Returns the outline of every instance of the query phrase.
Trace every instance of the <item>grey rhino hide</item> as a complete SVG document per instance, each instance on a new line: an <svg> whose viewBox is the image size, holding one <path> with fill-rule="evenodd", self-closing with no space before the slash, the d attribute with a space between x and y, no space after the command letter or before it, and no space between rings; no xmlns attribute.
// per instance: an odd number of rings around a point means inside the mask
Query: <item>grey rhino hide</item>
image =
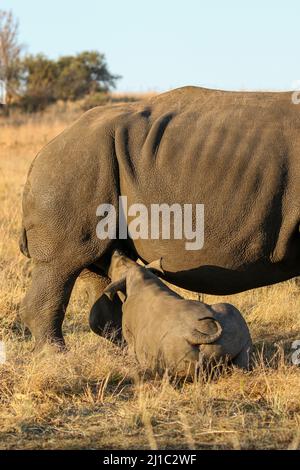
<svg viewBox="0 0 300 470"><path fill-rule="evenodd" d="M126 268L126 257L118 252L113 254L110 272L114 282L103 291L109 296L121 291L124 296L122 326L123 334L130 348L143 368L159 371L167 369L179 375L193 374L200 361L208 362L212 360L216 363L230 361L243 368L248 368L252 343L249 331L245 321L238 310L230 304L217 304L210 306L203 303L184 299L170 289L150 270L129 261ZM119 274L122 278L117 280Z"/></svg>
<svg viewBox="0 0 300 470"><path fill-rule="evenodd" d="M86 113L40 151L30 167L23 197L23 220L20 244L22 252L33 259L32 283L21 306L20 314L40 346L49 340L64 345L62 329L64 315L76 279L85 268L99 272L99 295L103 290L103 279L107 278L105 259L110 256L118 240L98 239L96 229L99 219L96 214L99 204L112 204L118 213L120 195L127 196L128 206L140 202L150 209L151 204L197 204L205 204L204 245L202 249L186 251L186 235L182 238L154 239L120 240L120 247L131 250L132 258L141 258L145 263L163 256L165 279L178 286L194 291L213 294L230 294L282 281L300 275L300 241L299 232L300 210L300 111L292 102L290 93L227 92L193 87L184 87L138 102L94 108Z"/></svg>

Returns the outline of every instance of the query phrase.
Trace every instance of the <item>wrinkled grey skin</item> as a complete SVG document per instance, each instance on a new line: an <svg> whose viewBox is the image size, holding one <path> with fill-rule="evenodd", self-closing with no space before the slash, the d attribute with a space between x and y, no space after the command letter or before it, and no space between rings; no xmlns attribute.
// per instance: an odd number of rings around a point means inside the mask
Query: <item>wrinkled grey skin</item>
<svg viewBox="0 0 300 470"><path fill-rule="evenodd" d="M218 363L229 361L242 368L248 369L252 344L251 337L246 323L239 311L232 305L225 303L219 303L210 306L201 302L184 299L165 285L152 271L154 264L143 267L133 262L119 251L114 251L109 271L113 283L103 291L109 298L113 298L116 293L121 293L121 298L123 302L123 310L122 328L124 337L139 363L143 368L161 372L167 369L179 375L184 375L194 372L200 361L207 363L211 361Z"/></svg>
<svg viewBox="0 0 300 470"><path fill-rule="evenodd" d="M193 87L185 87L158 96L143 102L96 108L89 111L46 146L37 156L30 168L23 195L23 226L20 245L23 252L34 259L32 283L21 307L21 315L40 345L51 340L63 345L62 323L75 280L85 268L98 272L95 303L107 284L107 265L114 246L129 250L131 259L141 258L145 263L162 257L166 280L181 287L204 293L229 294L285 280L300 274L299 222L300 218L300 117L299 106L292 105L290 93L248 93L216 91ZM149 207L151 203L205 204L205 238L203 250L186 251L186 239L121 241L99 240L96 235L96 210L100 203L111 203L118 209L118 195L127 195L129 204L142 203ZM97 329L93 319L100 315L91 315L92 328ZM106 312L112 307L107 304Z"/></svg>

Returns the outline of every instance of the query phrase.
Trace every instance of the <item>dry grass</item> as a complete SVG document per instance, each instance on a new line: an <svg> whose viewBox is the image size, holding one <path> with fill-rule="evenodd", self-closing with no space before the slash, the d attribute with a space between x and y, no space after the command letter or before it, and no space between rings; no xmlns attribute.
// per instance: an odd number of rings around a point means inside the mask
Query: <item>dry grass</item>
<svg viewBox="0 0 300 470"><path fill-rule="evenodd" d="M74 292L65 323L66 340L70 348L68 353L59 356L52 351L36 356L31 355L32 342L25 335L17 320L18 307L30 277L30 262L19 254L18 243L21 209L20 205L22 189L29 164L39 148L65 127L67 120L65 113L59 118L54 113L46 118L40 117L17 123L0 122L0 265L0 338L6 342L8 358L6 363L0 366L0 448L6 448L184 448L242 449L288 448L300 448L300 369L290 364L289 350L292 340L300 337L300 297L295 283L291 281L279 285L231 296L229 300L240 308L248 321L255 343L257 365L251 373L244 373L237 370L209 380L180 384L165 379L143 378L138 375L134 364L127 358L125 350L120 350L104 339L99 338L89 331L87 320L88 313L83 280L79 281ZM216 301L215 297L204 296L206 301Z"/></svg>

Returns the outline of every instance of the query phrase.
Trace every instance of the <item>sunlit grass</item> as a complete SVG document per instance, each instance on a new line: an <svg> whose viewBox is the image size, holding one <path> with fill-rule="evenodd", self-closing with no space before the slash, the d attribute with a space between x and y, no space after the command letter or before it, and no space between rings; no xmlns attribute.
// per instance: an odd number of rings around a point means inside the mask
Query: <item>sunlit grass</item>
<svg viewBox="0 0 300 470"><path fill-rule="evenodd" d="M298 289L293 281L224 298L238 307L243 313L249 325L255 344L256 365L252 372L247 373L237 370L223 374L218 378L182 383L173 382L166 378L143 377L126 353L126 349L119 349L107 340L95 336L88 328L88 311L84 279L77 283L66 317L65 330L69 351L62 355L49 350L34 357L31 352L32 344L18 320L18 308L30 279L31 263L19 253L18 240L21 217L21 194L30 162L41 147L64 128L68 119L51 111L51 116L30 119L20 124L5 124L2 120L0 130L0 338L7 343L7 362L0 366L0 448L7 448L211 448L215 449L266 448L300 448L300 369L290 364L290 348L292 340L300 338L300 298ZM216 303L216 297L206 295L204 301Z"/></svg>

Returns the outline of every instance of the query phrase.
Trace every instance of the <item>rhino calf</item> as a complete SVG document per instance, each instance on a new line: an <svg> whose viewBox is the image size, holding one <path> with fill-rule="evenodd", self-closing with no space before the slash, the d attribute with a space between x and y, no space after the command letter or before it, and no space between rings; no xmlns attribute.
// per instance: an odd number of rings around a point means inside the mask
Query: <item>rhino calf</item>
<svg viewBox="0 0 300 470"><path fill-rule="evenodd" d="M118 293L123 303L122 309L123 313L122 324L123 335L128 344L129 348L135 355L139 363L143 368L159 371L168 370L179 375L192 374L202 361L229 361L237 366L248 369L252 344L250 333L246 323L239 311L232 305L225 303L208 305L198 301L186 300L166 286L152 271L160 270L159 263L152 263L145 267L139 265L128 258L119 251L115 251L112 256L109 274L112 282L103 292L111 299Z"/></svg>

